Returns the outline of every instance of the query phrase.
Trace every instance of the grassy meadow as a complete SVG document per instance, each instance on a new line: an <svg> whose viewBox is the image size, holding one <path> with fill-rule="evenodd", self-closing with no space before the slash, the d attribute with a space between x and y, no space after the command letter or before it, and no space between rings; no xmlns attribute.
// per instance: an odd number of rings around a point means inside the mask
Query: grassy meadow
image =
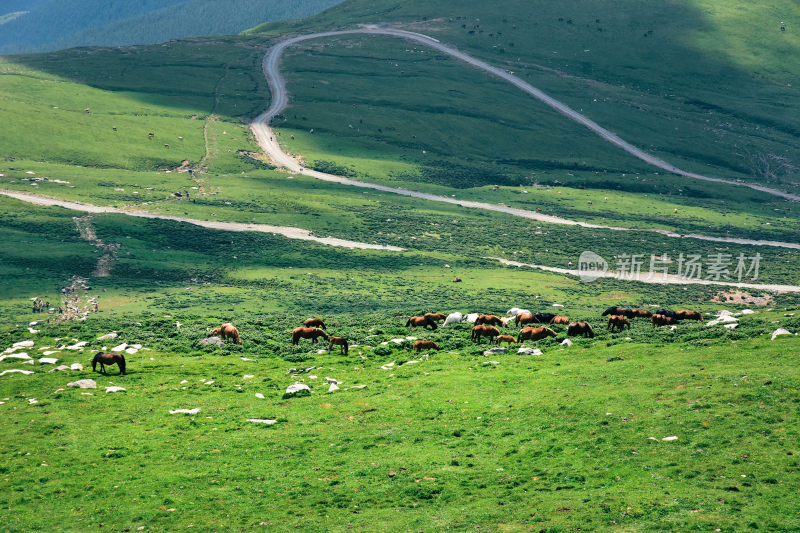
<svg viewBox="0 0 800 533"><path fill-rule="evenodd" d="M0 194L0 351L29 339L33 365L5 357L0 374L0 412L5 420L0 451L0 530L7 531L288 531L576 531L790 531L800 529L797 497L798 336L770 337L777 328L800 332L800 296L700 285L658 285L609 279L583 283L573 277L527 268L505 267L493 258L575 269L581 252L592 249L613 264L622 254L762 256L758 282L800 285L800 259L794 249L672 238L647 231L616 231L551 224L286 174L260 156L247 124L270 103L260 61L272 42L289 34L386 22L430 35L516 73L632 142L688 170L798 190L792 173L757 174L742 154L771 154L798 162L797 35L790 23L797 9L780 0L751 4L689 0L619 6L608 1L505 2L491 10L474 0L435 3L349 0L313 18L259 27L241 36L183 39L153 46L78 49L0 58L0 186L4 190L202 220L292 226L323 236L402 247L404 251L346 249L264 233L219 231L181 222L35 206ZM658 173L510 87L455 61L395 38L350 36L303 43L282 59L292 102L273 125L284 147L318 170L455 198L501 204L602 225L797 242L798 205L745 188L697 182ZM408 316L437 311L504 314L514 306L590 321L597 336L563 347L567 328L555 325L557 337L524 344L542 355L484 354L488 344L471 343L469 323L430 331L404 328ZM693 321L658 330L641 318L622 332L608 332L601 312L610 305L701 310L707 322L720 310L753 309L732 329ZM57 312L32 313L31 298L62 304L61 288L86 279L79 303L95 298L100 308L84 321L63 321ZM350 339L348 356L306 340L293 347L290 332L310 316L324 317L330 333ZM128 375L91 373L91 355L122 343L142 345L128 359ZM209 329L231 320L240 329L244 344L202 345ZM37 360L51 350L59 365L80 362L84 370L56 371ZM436 341L442 350L415 354L414 338ZM311 395L284 399L287 385L309 384ZM98 389L67 388L67 382L95 378ZM338 379L340 389L329 393L326 378ZM170 414L169 410L197 408L196 414Z"/></svg>

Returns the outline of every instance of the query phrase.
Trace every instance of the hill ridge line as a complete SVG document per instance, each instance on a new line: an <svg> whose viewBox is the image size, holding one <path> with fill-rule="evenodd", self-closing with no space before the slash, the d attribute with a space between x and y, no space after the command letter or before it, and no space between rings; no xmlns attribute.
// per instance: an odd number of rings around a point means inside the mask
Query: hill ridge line
<svg viewBox="0 0 800 533"><path fill-rule="evenodd" d="M262 62L262 69L268 83L272 97L270 107L250 124L259 145L271 156L277 143L268 143L265 139L273 137L268 123L288 105L288 96L284 79L279 70L279 60L286 48L303 41L320 38L352 34L369 34L393 36L417 42L440 51L485 71L508 82L574 121L583 125L607 141L649 164L675 174L694 179L748 188L793 201L800 201L800 195L752 183L711 177L683 170L627 142L614 133L537 88L499 67L493 66L483 61L442 43L436 39L420 33L369 25L358 29L321 32L292 37L277 43L267 51ZM301 168L292 169L311 176Z"/></svg>

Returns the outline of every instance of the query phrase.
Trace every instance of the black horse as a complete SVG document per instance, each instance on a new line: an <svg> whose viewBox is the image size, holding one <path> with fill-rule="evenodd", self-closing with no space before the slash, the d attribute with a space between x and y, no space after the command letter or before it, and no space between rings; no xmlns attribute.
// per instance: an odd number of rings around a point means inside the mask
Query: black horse
<svg viewBox="0 0 800 533"><path fill-rule="evenodd" d="M677 312L665 309L659 309L659 310L654 313L654 314L658 314L671 318L678 320L681 320L678 316Z"/></svg>
<svg viewBox="0 0 800 533"><path fill-rule="evenodd" d="M96 366L99 362L101 368L101 372L106 374L105 365L110 365L117 364L121 374L126 374L126 362L124 356L121 354L108 352L110 353L99 352L95 355L92 361L92 365L93 371L96 371Z"/></svg>
<svg viewBox="0 0 800 533"><path fill-rule="evenodd" d="M621 315L627 318L633 318L636 316L635 312L631 309L617 306L613 306L608 308L603 312L601 316L614 315Z"/></svg>

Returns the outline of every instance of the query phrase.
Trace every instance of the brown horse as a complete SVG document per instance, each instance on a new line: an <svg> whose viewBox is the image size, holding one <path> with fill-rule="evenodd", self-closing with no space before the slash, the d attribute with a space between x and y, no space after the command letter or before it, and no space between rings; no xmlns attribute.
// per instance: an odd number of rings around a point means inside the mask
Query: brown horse
<svg viewBox="0 0 800 533"><path fill-rule="evenodd" d="M554 316L549 322L550 325L568 325L570 322L568 317L559 315Z"/></svg>
<svg viewBox="0 0 800 533"><path fill-rule="evenodd" d="M703 319L702 315L699 311L689 310L678 310L677 313L677 320L695 320L702 321Z"/></svg>
<svg viewBox="0 0 800 533"><path fill-rule="evenodd" d="M498 329L492 326L484 325L477 325L472 328L471 337L471 341L480 342L480 337L484 336L489 338L489 342L491 343L495 340L493 339L501 334Z"/></svg>
<svg viewBox="0 0 800 533"><path fill-rule="evenodd" d="M538 319L534 314L530 313L518 313L515 318L515 324L516 326L533 323L540 323Z"/></svg>
<svg viewBox="0 0 800 533"><path fill-rule="evenodd" d="M458 283L462 282L462 279L460 277L456 277L451 281L454 283Z"/></svg>
<svg viewBox="0 0 800 533"><path fill-rule="evenodd" d="M338 345L342 353L346 355L348 354L349 348L348 341L343 337L329 336L329 343L328 350L330 351L334 345Z"/></svg>
<svg viewBox="0 0 800 533"><path fill-rule="evenodd" d="M509 335L499 335L496 339L496 343L499 345L504 342L509 343L507 344L512 344L516 343L516 340L513 336Z"/></svg>
<svg viewBox="0 0 800 533"><path fill-rule="evenodd" d="M326 329L326 326L324 322L321 318L310 318L304 321L304 326L307 327L316 327L320 328L324 330Z"/></svg>
<svg viewBox="0 0 800 533"><path fill-rule="evenodd" d="M446 319L447 315L442 313L425 313L424 316L429 318L435 322L438 322Z"/></svg>
<svg viewBox="0 0 800 533"><path fill-rule="evenodd" d="M301 338L311 339L312 343L316 343L318 337L322 337L326 340L330 340L330 336L326 332L318 328L296 327L292 333L292 344L296 346Z"/></svg>
<svg viewBox="0 0 800 533"><path fill-rule="evenodd" d="M117 364L121 374L126 374L126 362L123 354L107 352L108 353L100 352L95 355L92 361L93 372L96 371L96 366L99 362L102 374L106 374L105 365L110 365Z"/></svg>
<svg viewBox="0 0 800 533"><path fill-rule="evenodd" d="M633 310L632 308L633 317L643 318L647 318L647 319L651 318L653 314L652 311L635 308Z"/></svg>
<svg viewBox="0 0 800 533"><path fill-rule="evenodd" d="M413 347L415 352L418 353L423 349L432 350L439 350L441 349L439 345L433 341L427 340L419 340L414 343Z"/></svg>
<svg viewBox="0 0 800 533"><path fill-rule="evenodd" d="M235 326L231 323L223 323L220 327L212 329L209 333L213 336L218 336L224 340L228 338L232 339L235 343L241 345L242 343L239 332Z"/></svg>
<svg viewBox="0 0 800 533"><path fill-rule="evenodd" d="M407 327L422 327L427 329L428 325L433 330L437 329L437 324L433 319L428 316L412 316L405 325Z"/></svg>
<svg viewBox="0 0 800 533"><path fill-rule="evenodd" d="M546 327L527 327L520 330L516 343L521 343L526 340L537 341L549 337L556 337L557 335L554 331Z"/></svg>
<svg viewBox="0 0 800 533"><path fill-rule="evenodd" d="M567 334L569 336L575 336L582 335L589 338L594 338L593 330L591 326L588 322L584 321L580 321L578 322L573 322L568 325Z"/></svg>
<svg viewBox="0 0 800 533"><path fill-rule="evenodd" d="M630 322L622 315L611 315L608 320L607 329L608 331L609 329L613 332L616 328L617 329L622 332L626 327L630 330Z"/></svg>
<svg viewBox="0 0 800 533"><path fill-rule="evenodd" d="M504 323L501 318L495 315L487 315L483 314L485 315L480 315L477 319L475 323L477 325L483 325L500 326Z"/></svg>
<svg viewBox="0 0 800 533"><path fill-rule="evenodd" d="M655 314L650 318L654 328L659 326L663 326L677 324L677 320L674 318L659 314Z"/></svg>

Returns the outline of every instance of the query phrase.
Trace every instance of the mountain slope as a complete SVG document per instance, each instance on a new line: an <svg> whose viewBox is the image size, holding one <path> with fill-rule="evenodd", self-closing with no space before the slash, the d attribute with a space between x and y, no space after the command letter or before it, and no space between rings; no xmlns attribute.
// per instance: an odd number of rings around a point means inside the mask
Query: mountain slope
<svg viewBox="0 0 800 533"><path fill-rule="evenodd" d="M253 21L274 21L306 17L336 4L342 0L295 0L291 2L281 2L277 0L233 0L225 2L215 2L211 0L152 0L109 2L98 0L47 0L28 6L18 2L5 4L0 11L0 22L3 15L28 11L6 22L0 35L0 54L49 51L77 46L98 45L108 46L153 43L186 36L235 34L253 25Z"/></svg>

